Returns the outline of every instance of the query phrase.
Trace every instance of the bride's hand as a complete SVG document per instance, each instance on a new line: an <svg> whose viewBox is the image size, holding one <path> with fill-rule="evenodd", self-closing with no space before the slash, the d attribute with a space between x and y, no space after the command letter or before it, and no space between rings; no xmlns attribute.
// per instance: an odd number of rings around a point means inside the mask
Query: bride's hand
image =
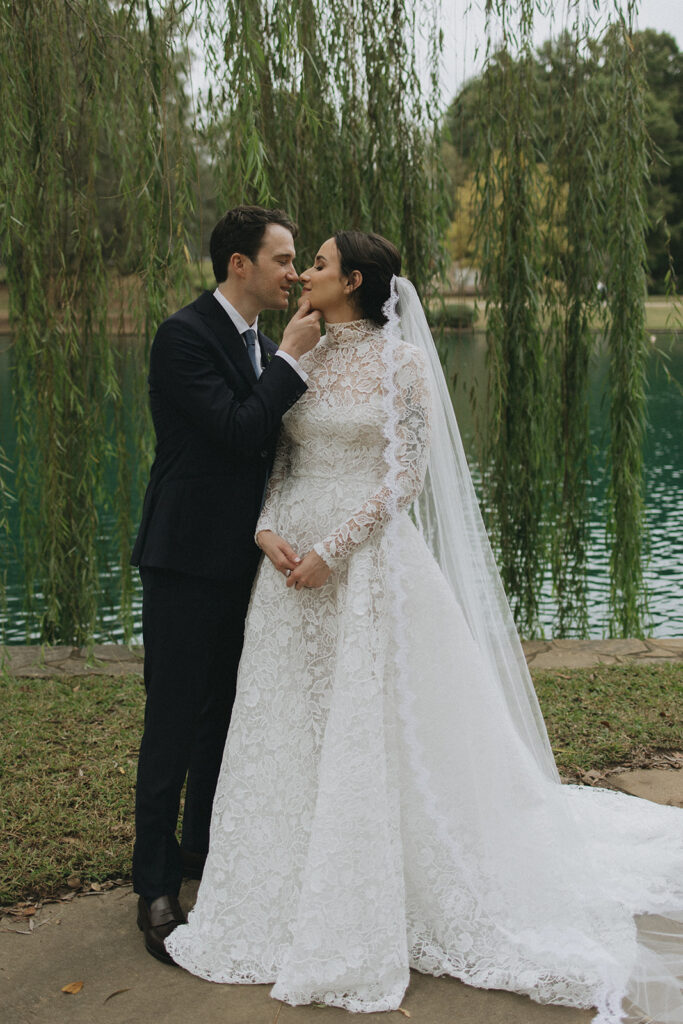
<svg viewBox="0 0 683 1024"><path fill-rule="evenodd" d="M313 589L321 587L327 580L332 571L324 561L313 549L312 550L306 554L297 567L288 575L286 587L294 587L298 590L303 589Z"/></svg>
<svg viewBox="0 0 683 1024"><path fill-rule="evenodd" d="M300 565L301 559L284 539L270 530L263 530L256 535L256 543L271 561L276 569L286 575Z"/></svg>

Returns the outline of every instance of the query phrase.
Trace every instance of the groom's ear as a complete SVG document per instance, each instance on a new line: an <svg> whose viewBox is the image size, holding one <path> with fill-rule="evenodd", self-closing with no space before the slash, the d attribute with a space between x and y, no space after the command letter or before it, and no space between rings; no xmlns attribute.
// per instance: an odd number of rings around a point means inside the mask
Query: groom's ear
<svg viewBox="0 0 683 1024"><path fill-rule="evenodd" d="M358 289L362 283L363 279L361 272L357 270L353 270L348 277L347 282L347 289L352 292Z"/></svg>
<svg viewBox="0 0 683 1024"><path fill-rule="evenodd" d="M228 272L234 270L237 276L243 276L247 259L244 255L238 252L233 252L228 262Z"/></svg>

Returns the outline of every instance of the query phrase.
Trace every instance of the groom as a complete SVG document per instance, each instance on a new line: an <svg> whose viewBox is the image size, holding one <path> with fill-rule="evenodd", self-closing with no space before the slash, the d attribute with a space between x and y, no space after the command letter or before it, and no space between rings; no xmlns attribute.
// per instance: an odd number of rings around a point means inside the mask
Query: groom
<svg viewBox="0 0 683 1024"><path fill-rule="evenodd" d="M148 952L170 964L163 939L185 919L177 898L183 876L200 877L208 847L210 814L233 702L246 612L259 556L253 537L282 416L306 391L305 376L296 361L320 340L319 315L304 304L286 327L280 349L257 329L261 309L286 309L291 286L299 279L294 268L296 226L283 211L243 205L227 212L212 231L210 250L217 287L173 315L159 326L150 354L149 393L156 438L156 452L131 562L139 566L143 590L144 681L147 693L144 728L138 763L133 881L138 900L138 925L143 931ZM180 847L175 837L182 785L188 779ZM281 554L284 566L293 570L299 560L286 544Z"/></svg>

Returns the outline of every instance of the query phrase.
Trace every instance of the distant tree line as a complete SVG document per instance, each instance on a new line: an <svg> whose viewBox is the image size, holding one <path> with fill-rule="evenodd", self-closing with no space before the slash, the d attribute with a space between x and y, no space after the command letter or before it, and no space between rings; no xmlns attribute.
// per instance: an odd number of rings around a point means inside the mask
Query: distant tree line
<svg viewBox="0 0 683 1024"><path fill-rule="evenodd" d="M546 42L529 56L512 57L507 50L494 55L482 74L466 82L447 109L442 154L453 183L449 245L453 258L464 261L474 259L472 230L476 212L473 206L483 103L496 81L509 74L524 61L533 97L533 130L538 159L543 165L542 177L556 188L564 188L570 167L553 164L552 155L560 152L568 130L566 100L579 79L595 112L595 129L599 136L592 146L595 156L606 139L614 51L624 44L616 26L595 39L588 38L577 59L575 36L567 31ZM645 129L649 137L650 169L645 195L648 226L646 232L648 290L658 295L669 289L671 268L683 268L683 54L670 34L649 29L634 34L631 40L643 63ZM499 109L488 129L499 138L506 111ZM562 210L555 229L562 228Z"/></svg>

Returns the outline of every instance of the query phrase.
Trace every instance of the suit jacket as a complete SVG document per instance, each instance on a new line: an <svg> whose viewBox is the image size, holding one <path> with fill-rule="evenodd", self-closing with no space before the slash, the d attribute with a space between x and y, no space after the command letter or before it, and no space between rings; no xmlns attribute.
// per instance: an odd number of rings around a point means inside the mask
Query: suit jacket
<svg viewBox="0 0 683 1024"><path fill-rule="evenodd" d="M259 553L253 538L282 415L306 390L305 383L286 360L272 357L278 349L270 339L258 332L263 371L257 380L243 340L226 312L208 290L196 300L161 323L151 347L149 381L150 404L156 436L156 450L143 507L142 520L130 562L135 565L165 568L202 577L230 580L256 569Z"/></svg>

